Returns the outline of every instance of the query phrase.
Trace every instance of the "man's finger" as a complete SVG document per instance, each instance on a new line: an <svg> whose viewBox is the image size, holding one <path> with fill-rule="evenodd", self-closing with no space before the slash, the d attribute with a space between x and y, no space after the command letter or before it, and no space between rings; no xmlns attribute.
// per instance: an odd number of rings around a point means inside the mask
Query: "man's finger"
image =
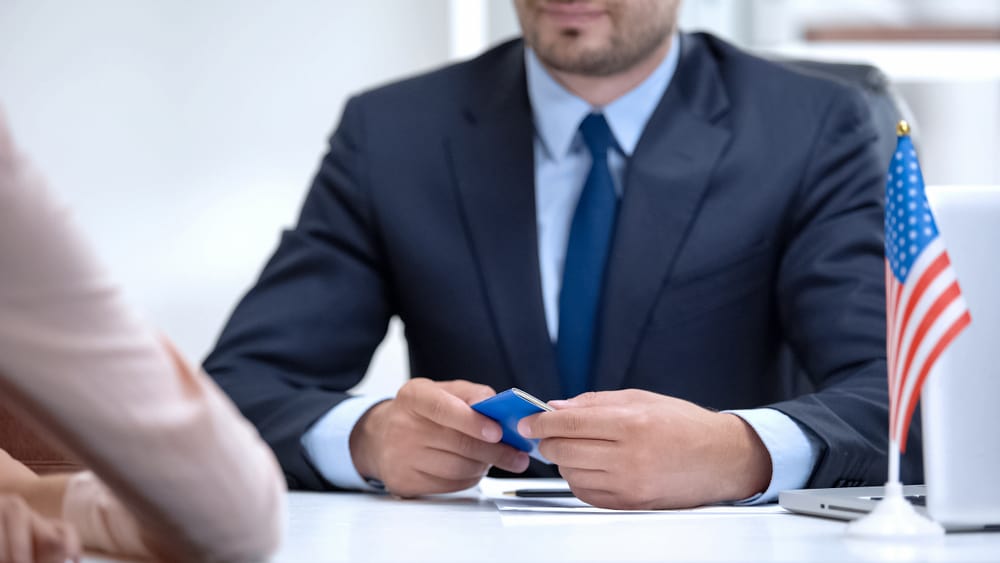
<svg viewBox="0 0 1000 563"><path fill-rule="evenodd" d="M616 444L610 440L578 438L546 438L539 443L539 452L547 459L561 468L570 468L599 470L608 469L618 460Z"/></svg>
<svg viewBox="0 0 1000 563"><path fill-rule="evenodd" d="M495 395L496 393L494 389L487 385L475 383L465 380L452 380L439 382L438 385L450 393L458 397L470 405L486 399Z"/></svg>
<svg viewBox="0 0 1000 563"><path fill-rule="evenodd" d="M389 491L394 494L398 494L405 497L422 495L446 493L467 489L477 484L481 480L481 475L474 478L458 480L451 480L430 474L421 470L417 470L421 477L421 492L414 494L407 494L396 491Z"/></svg>
<svg viewBox="0 0 1000 563"><path fill-rule="evenodd" d="M590 489L579 487L572 487L571 489L576 497L581 500L596 507L617 510L633 510L644 509L645 507L634 505L624 501L620 493L606 491L595 489Z"/></svg>
<svg viewBox="0 0 1000 563"><path fill-rule="evenodd" d="M402 389L399 396L412 408L415 413L435 423L458 431L473 438L493 443L498 442L502 436L502 430L496 422L474 411L463 399L449 392L439 384L424 379L426 383L415 380Z"/></svg>
<svg viewBox="0 0 1000 563"><path fill-rule="evenodd" d="M523 418L518 424L518 431L523 437L542 439L555 437L615 440L620 438L622 431L621 421L626 414L620 407L594 407L596 408L566 409L542 413Z"/></svg>
<svg viewBox="0 0 1000 563"><path fill-rule="evenodd" d="M428 450L428 455L424 461L416 466L416 470L450 481L463 481L482 477L488 469L488 464L462 456L450 451L432 448Z"/></svg>
<svg viewBox="0 0 1000 563"><path fill-rule="evenodd" d="M559 466L559 473L567 482L573 490L582 489L594 491L601 491L609 493L614 493L620 485L616 477L612 473L600 470L580 469Z"/></svg>
<svg viewBox="0 0 1000 563"><path fill-rule="evenodd" d="M530 461L527 454L505 444L488 443L450 429L445 429L430 438L428 445L433 448L451 452L487 465L493 465L510 472L519 473L526 470Z"/></svg>
<svg viewBox="0 0 1000 563"><path fill-rule="evenodd" d="M636 390L632 389L595 392L586 392L566 400L554 400L549 402L549 405L557 409L572 408L606 406L627 405L636 404L637 398L635 395Z"/></svg>

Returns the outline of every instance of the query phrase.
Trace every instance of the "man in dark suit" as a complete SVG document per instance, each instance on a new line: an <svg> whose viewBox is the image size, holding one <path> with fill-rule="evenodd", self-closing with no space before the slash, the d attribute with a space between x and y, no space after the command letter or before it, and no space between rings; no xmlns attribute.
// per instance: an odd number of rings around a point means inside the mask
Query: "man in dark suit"
<svg viewBox="0 0 1000 563"><path fill-rule="evenodd" d="M467 406L513 385L555 403L558 410L522 420L521 433L542 439L540 448L583 500L609 507L679 507L721 501L767 501L785 488L876 483L885 478L887 425L881 195L884 175L867 110L855 91L754 58L709 35L676 32L676 0L569 2L515 1L525 40L506 43L473 60L359 95L349 101L294 229L289 230L255 286L238 306L205 366L276 451L291 486L312 489L384 487L402 497L456 490L475 484L489 467L538 475L525 455L499 443L500 427ZM405 323L412 378L394 398L350 397L394 314ZM816 390L796 395L777 359L788 345ZM919 478L919 451L905 462L904 474Z"/></svg>

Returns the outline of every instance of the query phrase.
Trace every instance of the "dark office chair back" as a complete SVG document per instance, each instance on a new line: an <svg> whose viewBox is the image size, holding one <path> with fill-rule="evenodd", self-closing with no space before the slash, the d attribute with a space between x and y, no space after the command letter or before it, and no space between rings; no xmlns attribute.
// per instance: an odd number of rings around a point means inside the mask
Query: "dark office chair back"
<svg viewBox="0 0 1000 563"><path fill-rule="evenodd" d="M886 75L878 68L868 64L826 62L794 59L771 59L776 62L799 72L832 80L855 87L864 95L871 113L872 119L878 132L880 149L887 169L895 149L896 141L896 126L899 120L904 119L910 122L912 130L914 124L910 112L903 99L896 93Z"/></svg>

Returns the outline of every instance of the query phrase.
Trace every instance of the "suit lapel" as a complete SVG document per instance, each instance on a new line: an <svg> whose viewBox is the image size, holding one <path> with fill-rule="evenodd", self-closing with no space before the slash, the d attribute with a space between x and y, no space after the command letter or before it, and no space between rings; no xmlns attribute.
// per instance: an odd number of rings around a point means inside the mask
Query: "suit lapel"
<svg viewBox="0 0 1000 563"><path fill-rule="evenodd" d="M498 89L480 92L481 96L463 114L463 118L447 143L466 231L478 264L480 276L492 314L492 320L507 361L513 384L546 400L559 397L559 385L553 346L547 332L539 272L533 153L534 133L523 67L523 49L517 44L501 54L496 78L489 82Z"/></svg>
<svg viewBox="0 0 1000 563"><path fill-rule="evenodd" d="M696 219L709 183L710 176L730 137L730 131L717 123L729 105L714 63L696 37L684 36L680 63L671 84L649 122L627 167L624 193L605 282L598 350L593 380L594 389L601 390L620 388L626 377L639 340L658 296L667 279L692 223Z"/></svg>

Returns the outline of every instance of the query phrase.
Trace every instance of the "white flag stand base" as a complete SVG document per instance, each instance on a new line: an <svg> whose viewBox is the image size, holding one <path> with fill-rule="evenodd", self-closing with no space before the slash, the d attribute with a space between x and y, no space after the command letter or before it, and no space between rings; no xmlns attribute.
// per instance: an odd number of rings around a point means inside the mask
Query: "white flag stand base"
<svg viewBox="0 0 1000 563"><path fill-rule="evenodd" d="M901 539L931 539L944 537L944 530L940 525L916 512L913 507L903 496L901 482L892 481L885 484L885 496L871 513L847 525L847 535L858 538L896 540Z"/></svg>

